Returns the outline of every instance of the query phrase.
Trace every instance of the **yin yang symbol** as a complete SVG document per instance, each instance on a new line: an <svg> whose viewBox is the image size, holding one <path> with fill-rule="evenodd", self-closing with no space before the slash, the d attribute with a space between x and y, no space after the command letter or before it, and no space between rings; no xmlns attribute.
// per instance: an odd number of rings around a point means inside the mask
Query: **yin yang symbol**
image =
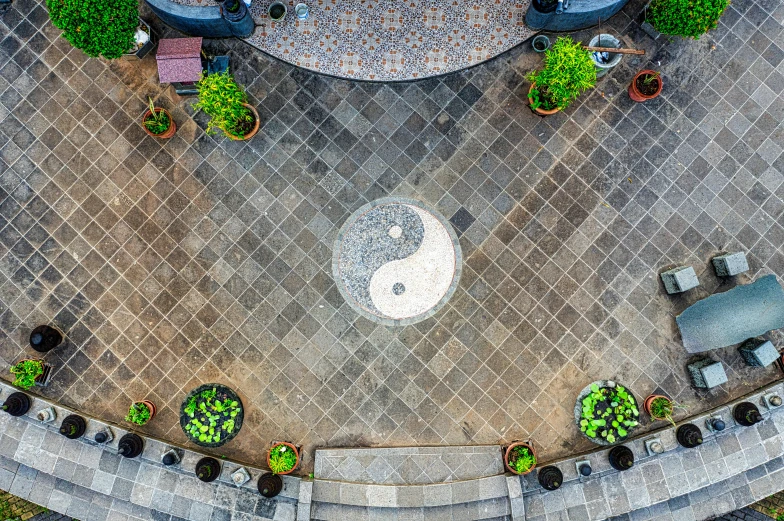
<svg viewBox="0 0 784 521"><path fill-rule="evenodd" d="M456 235L444 218L417 201L395 198L377 200L357 210L342 227L335 244L333 255L333 273L339 289L349 304L363 316L388 325L403 325L417 322L430 316L445 304L456 288L460 273L461 254Z"/></svg>

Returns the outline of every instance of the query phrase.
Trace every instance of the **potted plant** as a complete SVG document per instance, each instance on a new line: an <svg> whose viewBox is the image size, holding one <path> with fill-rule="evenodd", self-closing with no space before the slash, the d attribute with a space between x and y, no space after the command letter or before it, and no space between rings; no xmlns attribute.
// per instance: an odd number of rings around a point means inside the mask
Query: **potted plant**
<svg viewBox="0 0 784 521"><path fill-rule="evenodd" d="M44 386L48 383L51 373L51 366L38 359L25 359L10 367L10 372L15 375L14 385L24 390L28 390L35 385Z"/></svg>
<svg viewBox="0 0 784 521"><path fill-rule="evenodd" d="M645 20L652 25L655 30L663 34L698 39L703 34L715 28L719 20L729 4L729 0L652 0L646 9Z"/></svg>
<svg viewBox="0 0 784 521"><path fill-rule="evenodd" d="M274 444L269 450L267 456L267 464L273 474L290 474L297 466L299 462L299 454L297 449L293 444L286 442L279 442Z"/></svg>
<svg viewBox="0 0 784 521"><path fill-rule="evenodd" d="M544 52L544 68L539 71L533 71L527 77L532 83L528 93L529 105L538 115L550 115L566 108L580 93L593 87L596 82L596 69L593 64L589 51L585 50L579 42L574 42L570 37L559 37L550 49Z"/></svg>
<svg viewBox="0 0 784 521"><path fill-rule="evenodd" d="M213 134L218 129L222 130L229 138L237 140L247 140L256 134L259 128L259 115L255 108L247 102L247 96L243 89L236 83L232 75L227 71L220 74L203 75L197 84L198 94L198 102L192 106L195 110L201 110L210 117L207 129L207 134Z"/></svg>
<svg viewBox="0 0 784 521"><path fill-rule="evenodd" d="M75 414L71 414L64 418L59 429L60 434L70 439L76 439L80 437L85 433L87 424L84 418Z"/></svg>
<svg viewBox="0 0 784 521"><path fill-rule="evenodd" d="M595 443L602 445L610 445L622 441L628 437L633 429L639 425L638 419L639 413L636 400L630 391L612 381L599 381L591 384L579 394L575 410L575 416L582 434Z"/></svg>
<svg viewBox="0 0 784 521"><path fill-rule="evenodd" d="M193 442L199 445L209 447L217 447L223 445L237 435L242 425L243 419L243 408L242 403L236 393L226 386L215 384L205 384L190 393L183 402L180 413L180 424L187 437Z"/></svg>
<svg viewBox="0 0 784 521"><path fill-rule="evenodd" d="M147 134L151 136L166 139L170 138L176 133L176 125L170 113L165 109L160 107L155 108L152 98L148 98L149 102L149 107L142 117L142 125Z"/></svg>
<svg viewBox="0 0 784 521"><path fill-rule="evenodd" d="M149 422L156 414L156 407L151 401L145 400L132 403L129 409L127 416L125 417L125 421L141 426L142 426Z"/></svg>
<svg viewBox="0 0 784 521"><path fill-rule="evenodd" d="M139 24L137 0L47 0L46 3L52 23L63 31L63 35L73 46L82 50L89 56L94 57L102 56L109 59L118 58L135 47L135 33Z"/></svg>
<svg viewBox="0 0 784 521"><path fill-rule="evenodd" d="M672 416L676 408L686 408L674 402L665 396L652 394L653 395L648 396L644 402L644 410L655 420L667 420L674 426L676 426Z"/></svg>
<svg viewBox="0 0 784 521"><path fill-rule="evenodd" d="M138 24L134 32L134 44L123 54L126 56L133 56L140 59L147 55L151 51L155 44L154 34L151 29L148 23L138 17Z"/></svg>
<svg viewBox="0 0 784 521"><path fill-rule="evenodd" d="M628 92L631 99L637 102L643 102L657 97L661 92L664 85L659 72L647 69L638 73L633 79L628 89Z"/></svg>
<svg viewBox="0 0 784 521"><path fill-rule="evenodd" d="M519 475L525 475L532 471L536 466L537 460L533 446L534 445L530 442L515 442L509 445L505 451L504 460L507 469L512 472Z"/></svg>
<svg viewBox="0 0 784 521"><path fill-rule="evenodd" d="M221 465L219 461L211 457L204 457L197 462L195 469L196 474L199 479L204 482L212 482L218 477L221 471Z"/></svg>

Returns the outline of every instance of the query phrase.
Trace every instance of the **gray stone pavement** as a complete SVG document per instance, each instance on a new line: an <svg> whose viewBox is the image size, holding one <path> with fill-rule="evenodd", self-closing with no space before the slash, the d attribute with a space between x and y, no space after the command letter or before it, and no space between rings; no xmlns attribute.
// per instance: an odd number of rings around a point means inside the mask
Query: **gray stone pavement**
<svg viewBox="0 0 784 521"><path fill-rule="evenodd" d="M44 395L111 421L120 422L132 400L150 398L159 405L159 415L142 430L185 444L176 411L186 392L204 382L219 381L236 388L246 405L245 428L220 454L261 465L270 440L285 439L305 445L304 472L312 468L314 446L490 444L532 437L543 461L589 448L571 424L575 394L589 382L604 377L625 383L641 398L658 387L697 413L748 392L779 376L778 369L748 369L732 347L714 353L727 367L729 383L707 394L690 388L673 316L698 299L765 273L784 275L784 154L783 5L765 0L734 2L715 31L697 41L651 41L633 21L643 4L636 0L603 26L648 52L646 61L630 57L563 114L540 120L525 107L526 73L541 60L525 45L477 68L427 81L381 85L336 80L292 68L234 41L206 43L211 51L229 53L238 81L245 85L262 118L262 132L246 144L203 134L204 114L192 114L191 100L173 101L157 82L154 59L106 62L87 58L60 38L36 0L18 0L0 18L0 299L0 370L26 355L25 338L33 324L52 322L67 331L71 344L47 355L56 372ZM439 210L457 229L465 261L459 288L448 304L432 319L405 328L387 328L357 316L344 302L331 279L331 247L338 229L353 209L388 194L421 199ZM173 110L178 135L164 143L145 136L138 123L148 95ZM652 103L634 105L624 91L633 74L647 64L663 71L665 93ZM703 286L680 297L666 297L656 275L674 264L694 265ZM723 251L746 251L752 270L730 282L714 277L709 258Z"/></svg>

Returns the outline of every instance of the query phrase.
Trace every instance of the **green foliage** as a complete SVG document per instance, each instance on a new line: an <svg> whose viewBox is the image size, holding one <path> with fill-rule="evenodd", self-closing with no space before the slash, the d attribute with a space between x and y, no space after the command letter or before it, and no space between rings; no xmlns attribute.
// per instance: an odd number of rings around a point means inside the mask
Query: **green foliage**
<svg viewBox="0 0 784 521"><path fill-rule="evenodd" d="M35 378L43 373L44 371L42 362L37 360L23 360L10 368L10 372L14 374L16 377L13 384L25 390L30 389L35 383Z"/></svg>
<svg viewBox="0 0 784 521"><path fill-rule="evenodd" d="M647 11L646 20L653 25L656 30L664 34L698 39L702 35L715 28L719 20L729 4L730 0L653 0Z"/></svg>
<svg viewBox="0 0 784 521"><path fill-rule="evenodd" d="M582 44L574 41L568 37L559 37L553 46L544 53L545 67L540 71L533 71L528 76L528 80L536 84L529 94L530 105L533 110L539 108L550 110L557 108L564 109L582 92L594 87L596 80L596 69L590 57L590 52L582 48Z"/></svg>
<svg viewBox="0 0 784 521"><path fill-rule="evenodd" d="M593 438L601 437L611 444L621 440L627 436L630 430L638 425L639 412L634 398L623 386L607 387L601 388L594 383L591 387L591 393L582 400L582 410L580 424L580 429L587 436Z"/></svg>
<svg viewBox="0 0 784 521"><path fill-rule="evenodd" d="M536 458L532 451L527 447L520 445L518 445L510 451L508 464L510 468L521 474L526 473L536 465Z"/></svg>
<svg viewBox="0 0 784 521"><path fill-rule="evenodd" d="M144 425L151 419L151 412L147 405L141 402L135 402L130 406L128 414L125 418L126 421L139 425Z"/></svg>
<svg viewBox="0 0 784 521"><path fill-rule="evenodd" d="M226 134L241 138L252 130L254 123L254 117L251 111L242 105L247 103L247 97L244 91L235 81L232 75L227 71L220 74L203 75L197 84L198 92L198 102L192 106L195 110L201 110L211 118L206 131L210 134L215 133L217 128L223 130Z"/></svg>
<svg viewBox="0 0 784 521"><path fill-rule="evenodd" d="M216 398L217 390L214 388L203 391L197 395L189 398L183 411L191 419L185 428L185 433L195 441L203 443L218 443L225 439L224 434L232 434L236 428L235 419L240 411L240 405L238 401L230 399L221 400Z"/></svg>
<svg viewBox="0 0 784 521"><path fill-rule="evenodd" d="M276 474L289 471L296 465L297 457L293 450L285 444L278 444L270 449L270 458L269 456L270 470Z"/></svg>
<svg viewBox="0 0 784 521"><path fill-rule="evenodd" d="M75 47L81 49L88 55L92 57L102 56L110 59L117 58L133 50L135 44L134 33L139 24L137 0L47 0L46 4L53 24L63 30L63 36Z"/></svg>
<svg viewBox="0 0 784 521"><path fill-rule="evenodd" d="M148 97L150 114L143 121L144 126L152 133L156 135L162 134L168 130L171 124L170 119L164 110L155 108L152 98Z"/></svg>

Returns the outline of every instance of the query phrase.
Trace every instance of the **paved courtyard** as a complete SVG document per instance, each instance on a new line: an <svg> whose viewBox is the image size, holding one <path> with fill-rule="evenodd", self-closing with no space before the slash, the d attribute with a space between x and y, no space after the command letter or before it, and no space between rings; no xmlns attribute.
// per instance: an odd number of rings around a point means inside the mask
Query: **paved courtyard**
<svg viewBox="0 0 784 521"><path fill-rule="evenodd" d="M261 133L247 143L204 135L205 117L191 110L193 99L175 100L158 84L154 56L139 61L88 59L57 35L41 3L17 0L0 23L0 140L0 356L4 368L30 352L24 348L31 326L51 322L67 331L71 343L45 357L56 367L52 384L41 393L92 415L120 423L132 400L152 398L160 412L144 431L184 444L177 411L185 394L203 382L223 382L238 391L247 409L243 433L216 453L260 464L269 441L285 439L304 445L306 470L316 446L490 444L532 437L544 460L589 448L572 425L575 394L593 379L612 378L629 386L640 399L658 388L688 407L689 416L727 401L781 376L779 369L747 369L733 347L715 352L727 367L729 383L707 394L691 388L674 317L694 301L766 273L784 276L784 74L784 5L766 0L733 2L716 31L697 41L653 42L633 20L643 5L636 0L603 26L640 48L664 74L664 95L646 104L633 104L624 89L644 61L630 57L564 113L540 119L527 109L525 73L541 62L526 44L474 69L413 83L358 83L326 77L289 66L236 41L205 42L211 53L229 53L238 82L245 85L263 120ZM387 327L360 316L347 304L332 279L332 246L342 224L361 206L387 195L421 200L445 216L458 235L464 261L458 289L437 314L412 326ZM166 142L147 137L138 124L148 95L174 112L178 134ZM702 286L678 298L665 295L657 274L677 263L696 267ZM717 279L708 262L718 251L746 251L752 271L731 281Z"/></svg>

